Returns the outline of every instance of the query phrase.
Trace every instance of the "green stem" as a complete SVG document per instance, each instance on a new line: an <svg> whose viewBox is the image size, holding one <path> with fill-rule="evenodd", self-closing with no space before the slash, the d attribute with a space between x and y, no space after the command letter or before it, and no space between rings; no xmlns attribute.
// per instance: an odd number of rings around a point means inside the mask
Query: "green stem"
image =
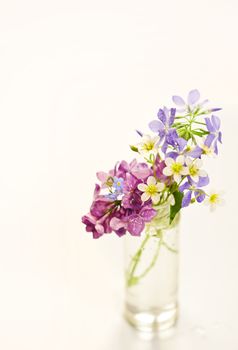
<svg viewBox="0 0 238 350"><path fill-rule="evenodd" d="M144 277L151 270L155 264L156 263L163 240L162 239L162 230L159 230L156 236L159 240L157 248L152 260L151 261L148 267L139 275L135 275L135 272L138 266L143 251L148 241L152 236L147 233L141 245L133 257L131 261L131 263L128 270L127 281L127 286L129 287L138 283L140 279Z"/></svg>
<svg viewBox="0 0 238 350"><path fill-rule="evenodd" d="M134 274L136 270L142 254L144 248L147 242L151 236L147 233L141 245L133 257L132 257L130 265L128 270L129 274L127 278L127 285L130 286L134 284L134 279L136 278L134 275Z"/></svg>
<svg viewBox="0 0 238 350"><path fill-rule="evenodd" d="M170 251L177 254L178 252L179 251L171 247L164 241L163 240L162 245L163 245Z"/></svg>

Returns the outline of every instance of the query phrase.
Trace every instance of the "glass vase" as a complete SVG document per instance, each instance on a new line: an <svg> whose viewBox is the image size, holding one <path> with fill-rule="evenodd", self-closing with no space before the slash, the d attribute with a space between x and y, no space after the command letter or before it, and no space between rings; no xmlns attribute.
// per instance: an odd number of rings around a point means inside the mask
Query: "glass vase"
<svg viewBox="0 0 238 350"><path fill-rule="evenodd" d="M137 329L148 331L168 329L174 325L178 316L178 304L177 300L178 282L178 257L179 223L180 219L178 214L170 225L170 205L165 205L158 208L157 215L151 224L146 226L141 236L137 237L127 234L125 238L125 280L126 284L125 307L125 317L127 321Z"/></svg>

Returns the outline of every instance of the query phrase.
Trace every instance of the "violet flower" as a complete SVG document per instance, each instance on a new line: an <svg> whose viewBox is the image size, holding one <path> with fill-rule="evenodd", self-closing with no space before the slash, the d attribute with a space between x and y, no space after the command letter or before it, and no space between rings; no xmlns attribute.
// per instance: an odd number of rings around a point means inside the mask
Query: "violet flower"
<svg viewBox="0 0 238 350"><path fill-rule="evenodd" d="M187 140L184 139L180 137L175 141L174 146L175 150L167 153L166 156L171 158L176 159L178 155L182 155L187 156L194 158L200 158L203 152L202 148L197 145L192 149L191 150L188 146L187 148Z"/></svg>
<svg viewBox="0 0 238 350"><path fill-rule="evenodd" d="M174 145L175 140L179 137L178 136L176 129L172 127L175 118L176 110L175 108L171 108L170 110L165 107L163 108L165 109L159 109L158 114L157 113L158 120L154 120L151 122L149 124L150 129L154 132L158 133L160 137L160 143L164 142L163 143L162 150L165 154L167 149L168 145Z"/></svg>
<svg viewBox="0 0 238 350"><path fill-rule="evenodd" d="M220 120L217 116L213 115L212 114L211 118L205 118L206 123L209 134L206 139L204 143L207 147L210 147L213 142L214 147L214 151L217 155L218 153L218 149L217 144L218 140L221 144L222 142L222 134L220 130L220 124L221 124Z"/></svg>
<svg viewBox="0 0 238 350"><path fill-rule="evenodd" d="M180 192L184 192L186 189L186 193L184 195L182 202L182 207L186 207L191 203L192 197L199 203L202 203L200 202L204 201L205 197L206 196L204 191L199 188L206 186L209 182L209 177L207 176L205 177L200 177L199 181L196 184L189 176L189 181L185 182L184 184L179 187Z"/></svg>
<svg viewBox="0 0 238 350"><path fill-rule="evenodd" d="M207 102L210 102L206 99L198 104L200 97L200 92L196 89L192 89L188 94L186 102L185 101L181 96L174 95L172 98L173 102L180 108L176 110L179 112L188 112L188 113L196 110L200 110ZM211 108L207 110L206 113L209 113L221 110L221 108Z"/></svg>
<svg viewBox="0 0 238 350"><path fill-rule="evenodd" d="M130 215L126 217L119 219L121 218L114 217L111 219L110 224L111 228L116 232L122 230L128 231L131 235L136 236L140 236L145 226L145 223L150 222L156 215L156 210L149 206L146 206L141 209L139 213Z"/></svg>

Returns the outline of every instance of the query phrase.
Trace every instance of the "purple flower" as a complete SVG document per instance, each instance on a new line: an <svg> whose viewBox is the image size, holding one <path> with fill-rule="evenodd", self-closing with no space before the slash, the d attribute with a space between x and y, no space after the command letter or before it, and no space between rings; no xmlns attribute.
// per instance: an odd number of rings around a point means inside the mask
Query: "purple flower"
<svg viewBox="0 0 238 350"><path fill-rule="evenodd" d="M145 206L138 212L140 213L136 213L126 216L128 217L119 218L115 217L111 219L110 224L111 228L116 232L123 229L123 230L128 231L131 235L136 236L140 236L140 235L144 228L146 222L150 222L156 215L156 210L149 206Z"/></svg>
<svg viewBox="0 0 238 350"><path fill-rule="evenodd" d="M129 173L126 174L126 179L124 188L123 193L124 191L124 195L122 199L122 206L127 209L138 210L141 208L142 204L141 196L140 192L137 188L137 186L141 181L139 180Z"/></svg>
<svg viewBox="0 0 238 350"><path fill-rule="evenodd" d="M192 149L189 147L187 147L187 141L184 139L180 137L175 141L174 147L175 149L175 151L168 152L166 155L168 157L172 157L170 158L176 159L178 155L182 155L187 156L194 158L200 158L203 152L202 148L197 145Z"/></svg>
<svg viewBox="0 0 238 350"><path fill-rule="evenodd" d="M198 90L196 89L192 89L188 94L186 103L185 101L182 97L175 95L176 96L172 96L172 99L175 104L180 107L179 112L190 112L196 108L199 107L199 108L203 106L204 104L208 102L208 100L205 100L198 105L197 104L200 98L200 94Z"/></svg>
<svg viewBox="0 0 238 350"><path fill-rule="evenodd" d="M180 192L184 192L186 189L186 193L184 195L182 202L182 207L187 207L191 202L193 196L195 198L192 200L196 200L199 204L200 203L205 199L205 192L199 188L206 186L209 182L209 178L208 176L206 177L200 177L199 181L196 184L189 176L189 181L185 182L184 184L179 187Z"/></svg>
<svg viewBox="0 0 238 350"><path fill-rule="evenodd" d="M172 96L173 103L174 102L180 109L176 110L179 112L188 112L188 113L196 110L197 111L201 109L208 101L207 99L199 103L198 102L200 98L200 92L196 89L192 89L188 94L186 103L185 100L181 97L176 95ZM207 109L206 113L210 113L212 112L221 110L221 108L212 108L208 110Z"/></svg>
<svg viewBox="0 0 238 350"><path fill-rule="evenodd" d="M125 162L127 161L121 161L116 172L116 176L121 177L124 179L125 179L126 175L126 173L130 173L138 179L142 179L141 180L145 179L151 174L151 170L146 163L138 163L136 159L135 159L130 163Z"/></svg>
<svg viewBox="0 0 238 350"><path fill-rule="evenodd" d="M165 153L167 149L168 145L174 145L175 142L178 137L178 135L176 129L172 127L175 118L176 110L175 108L171 108L170 110L165 107L163 108L165 109L159 109L159 111L157 115L158 119L159 120L154 120L151 122L149 124L150 129L154 132L158 133L160 137L160 142L163 142L162 151Z"/></svg>
<svg viewBox="0 0 238 350"><path fill-rule="evenodd" d="M222 142L222 134L220 130L220 124L221 124L220 120L217 116L213 115L212 114L211 118L205 118L206 123L209 134L206 139L204 144L208 147L210 147L213 142L214 147L214 151L217 155L218 153L218 149L217 144L218 140L221 144Z"/></svg>

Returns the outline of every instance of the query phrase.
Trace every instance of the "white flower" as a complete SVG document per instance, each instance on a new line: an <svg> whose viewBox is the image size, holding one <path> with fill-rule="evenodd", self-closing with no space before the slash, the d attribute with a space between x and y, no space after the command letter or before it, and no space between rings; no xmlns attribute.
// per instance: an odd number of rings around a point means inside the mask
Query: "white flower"
<svg viewBox="0 0 238 350"><path fill-rule="evenodd" d="M152 137L149 135L145 135L143 136L142 137L142 142L141 142L137 145L139 153L144 156L147 156L151 154L156 154L157 152L159 141L160 140L159 136L156 136Z"/></svg>
<svg viewBox="0 0 238 350"><path fill-rule="evenodd" d="M203 203L210 206L210 210L213 211L215 210L216 206L225 204L224 203L224 199L222 198L222 194L223 193L219 192L212 191L208 197Z"/></svg>
<svg viewBox="0 0 238 350"><path fill-rule="evenodd" d="M179 155L174 161L174 159L169 157L165 159L165 162L166 166L163 170L163 174L167 176L173 176L175 181L178 183L182 180L181 179L182 175L187 175L188 173L188 168L184 166L185 161L185 157L181 155Z"/></svg>
<svg viewBox="0 0 238 350"><path fill-rule="evenodd" d="M164 187L165 189L165 184L163 183L157 182L157 181L154 176L149 176L147 180L147 184L142 184L142 183L138 185L138 189L143 192L144 192L141 197L142 201L144 202L150 199L151 197L153 204L157 204L159 202L161 195L159 192L163 191Z"/></svg>
<svg viewBox="0 0 238 350"><path fill-rule="evenodd" d="M204 138L200 140L202 141L199 142L200 139L198 140L199 144L199 146L202 150L204 155L211 156L211 157L215 157L216 155L214 151L214 147L212 145L209 147L205 144L205 140Z"/></svg>
<svg viewBox="0 0 238 350"><path fill-rule="evenodd" d="M203 164L201 159L194 159L194 160L190 158L186 158L185 162L188 167L188 174L194 182L198 182L199 181L199 177L206 177L207 175L207 174L204 170L200 169L202 165Z"/></svg>

